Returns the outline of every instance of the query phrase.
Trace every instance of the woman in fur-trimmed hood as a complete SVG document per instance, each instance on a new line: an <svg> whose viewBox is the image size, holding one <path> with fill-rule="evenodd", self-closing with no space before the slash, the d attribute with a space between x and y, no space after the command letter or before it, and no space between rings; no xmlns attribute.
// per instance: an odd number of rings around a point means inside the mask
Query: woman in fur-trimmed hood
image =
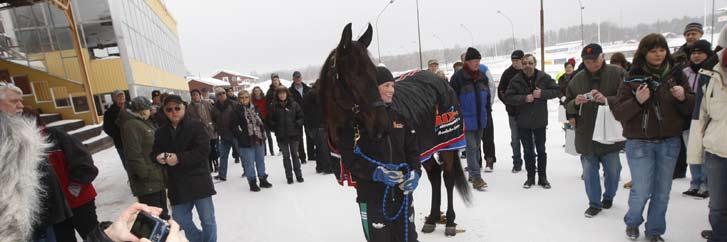
<svg viewBox="0 0 727 242"><path fill-rule="evenodd" d="M38 131L35 121L17 116L13 116L0 112L0 137L4 137L0 141L0 185L0 224L0 241L26 241L30 240L34 225L39 222L41 188L41 175L38 168L44 158L45 151L49 146Z"/></svg>

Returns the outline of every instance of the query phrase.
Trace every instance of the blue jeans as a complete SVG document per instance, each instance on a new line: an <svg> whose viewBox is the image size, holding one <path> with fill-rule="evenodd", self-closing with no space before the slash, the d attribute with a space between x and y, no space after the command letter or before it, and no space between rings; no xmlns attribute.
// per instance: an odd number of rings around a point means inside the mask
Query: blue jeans
<svg viewBox="0 0 727 242"><path fill-rule="evenodd" d="M509 116L509 125L511 133L511 140L510 144L512 149L513 155L512 157L513 161L513 168L522 168L523 161L521 151L521 144L519 136L519 129L517 123L517 116Z"/></svg>
<svg viewBox="0 0 727 242"><path fill-rule="evenodd" d="M698 164L694 165L690 164L689 168L692 178L690 182L690 190L695 189L693 190L698 190L704 188L708 191L708 179L706 174L705 173L703 164Z"/></svg>
<svg viewBox="0 0 727 242"><path fill-rule="evenodd" d="M219 154L219 176L226 179L227 175L228 160L230 151L232 148L236 148L238 147L238 143L236 139L228 140L220 139L219 142L220 142L218 146Z"/></svg>
<svg viewBox="0 0 727 242"><path fill-rule="evenodd" d="M483 133L483 129L480 129L472 131L465 131L466 148L466 152L467 168L470 178L481 178L480 161L481 157L480 152L481 138Z"/></svg>
<svg viewBox="0 0 727 242"><path fill-rule="evenodd" d="M35 236L38 237L31 240L34 242L56 242L57 240L55 236L54 225L53 227L52 225L47 227L43 233L36 233Z"/></svg>
<svg viewBox="0 0 727 242"><path fill-rule="evenodd" d="M249 147L244 147L239 149L239 152L242 158L242 162L241 162L247 178L250 181L254 181L259 177L267 177L265 169L265 164L264 160L265 154L265 144L264 142L260 144L254 144Z"/></svg>
<svg viewBox="0 0 727 242"><path fill-rule="evenodd" d="M713 238L708 242L723 242L727 241L727 158L714 155L706 151L705 156L705 162L704 166L706 170L706 174L709 178L710 182L708 183L710 194L709 209L710 207L709 219L713 232Z"/></svg>
<svg viewBox="0 0 727 242"><path fill-rule="evenodd" d="M665 140L641 140L629 139L626 143L626 153L629 167L631 171L632 181L633 185L629 195L628 203L629 207L628 211L624 218L625 224L629 227L639 227L644 221L643 212L647 202L649 202L649 207L645 233L647 236L664 234L666 230L666 226L665 215L667 210L672 183L673 174L679 152L681 148L681 141L680 137L673 137Z"/></svg>
<svg viewBox="0 0 727 242"><path fill-rule="evenodd" d="M602 208L600 176L599 172L600 168L600 164L603 164L605 179L604 183L605 191L603 194L603 200L613 201L617 191L622 167L620 161L619 152L614 152L601 155L581 155L581 161L583 169L584 181L586 191L589 201L589 207Z"/></svg>
<svg viewBox="0 0 727 242"><path fill-rule="evenodd" d="M189 202L172 206L172 218L178 223L190 242L217 242L217 227L215 217L214 205L211 197L207 197L205 198L199 199ZM192 210L195 206L202 226L202 232L197 228L193 221Z"/></svg>

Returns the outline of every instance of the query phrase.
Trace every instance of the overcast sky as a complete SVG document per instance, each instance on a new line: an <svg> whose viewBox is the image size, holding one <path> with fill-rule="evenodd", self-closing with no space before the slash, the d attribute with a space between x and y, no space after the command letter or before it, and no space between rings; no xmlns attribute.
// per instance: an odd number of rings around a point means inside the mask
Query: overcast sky
<svg viewBox="0 0 727 242"><path fill-rule="evenodd" d="M244 72L262 72L303 67L322 64L326 55L338 43L342 29L347 23L352 22L355 37L364 31L367 23L374 25L377 16L390 0L207 0L203 1L167 0L166 5L177 21L185 63L191 73L197 75L210 76L216 69L223 68ZM511 28L506 19L496 12L500 10L510 17L514 24L516 37L520 38L536 33L539 27L539 0L419 0L422 44L424 50L456 46L470 46L470 34L460 25L464 25L471 31L476 44L490 43L511 36ZM684 16L703 16L704 10L706 0L584 0L584 23L610 20L618 24L633 25ZM396 0L381 16L378 29L374 28L374 35L379 31L382 56L417 51L416 0ZM545 0L546 30L580 24L578 0ZM377 55L376 37L369 49L373 57ZM727 0L717 0L717 8L727 4Z"/></svg>

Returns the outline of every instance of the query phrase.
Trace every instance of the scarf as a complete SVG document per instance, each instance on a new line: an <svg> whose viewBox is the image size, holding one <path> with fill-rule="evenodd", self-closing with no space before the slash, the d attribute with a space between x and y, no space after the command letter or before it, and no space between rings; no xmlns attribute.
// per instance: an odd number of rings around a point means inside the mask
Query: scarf
<svg viewBox="0 0 727 242"><path fill-rule="evenodd" d="M244 114L247 121L247 125L250 136L260 141L264 141L266 137L263 131L263 125L262 121L255 111L254 105L251 104L247 105L243 105Z"/></svg>

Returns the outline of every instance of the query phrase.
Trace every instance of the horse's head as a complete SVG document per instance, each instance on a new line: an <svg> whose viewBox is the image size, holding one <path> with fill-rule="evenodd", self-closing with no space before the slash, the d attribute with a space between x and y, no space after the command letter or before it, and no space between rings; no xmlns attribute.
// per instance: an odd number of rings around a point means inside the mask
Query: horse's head
<svg viewBox="0 0 727 242"><path fill-rule="evenodd" d="M373 138L382 137L391 128L391 122L384 104L379 95L376 77L376 68L369 55L367 48L371 42L373 30L370 24L364 34L356 41L352 40L351 23L344 28L339 45L329 55L322 69L320 77L320 91L324 118L332 139L337 140L337 128L352 120L356 122L368 131L367 133Z"/></svg>

